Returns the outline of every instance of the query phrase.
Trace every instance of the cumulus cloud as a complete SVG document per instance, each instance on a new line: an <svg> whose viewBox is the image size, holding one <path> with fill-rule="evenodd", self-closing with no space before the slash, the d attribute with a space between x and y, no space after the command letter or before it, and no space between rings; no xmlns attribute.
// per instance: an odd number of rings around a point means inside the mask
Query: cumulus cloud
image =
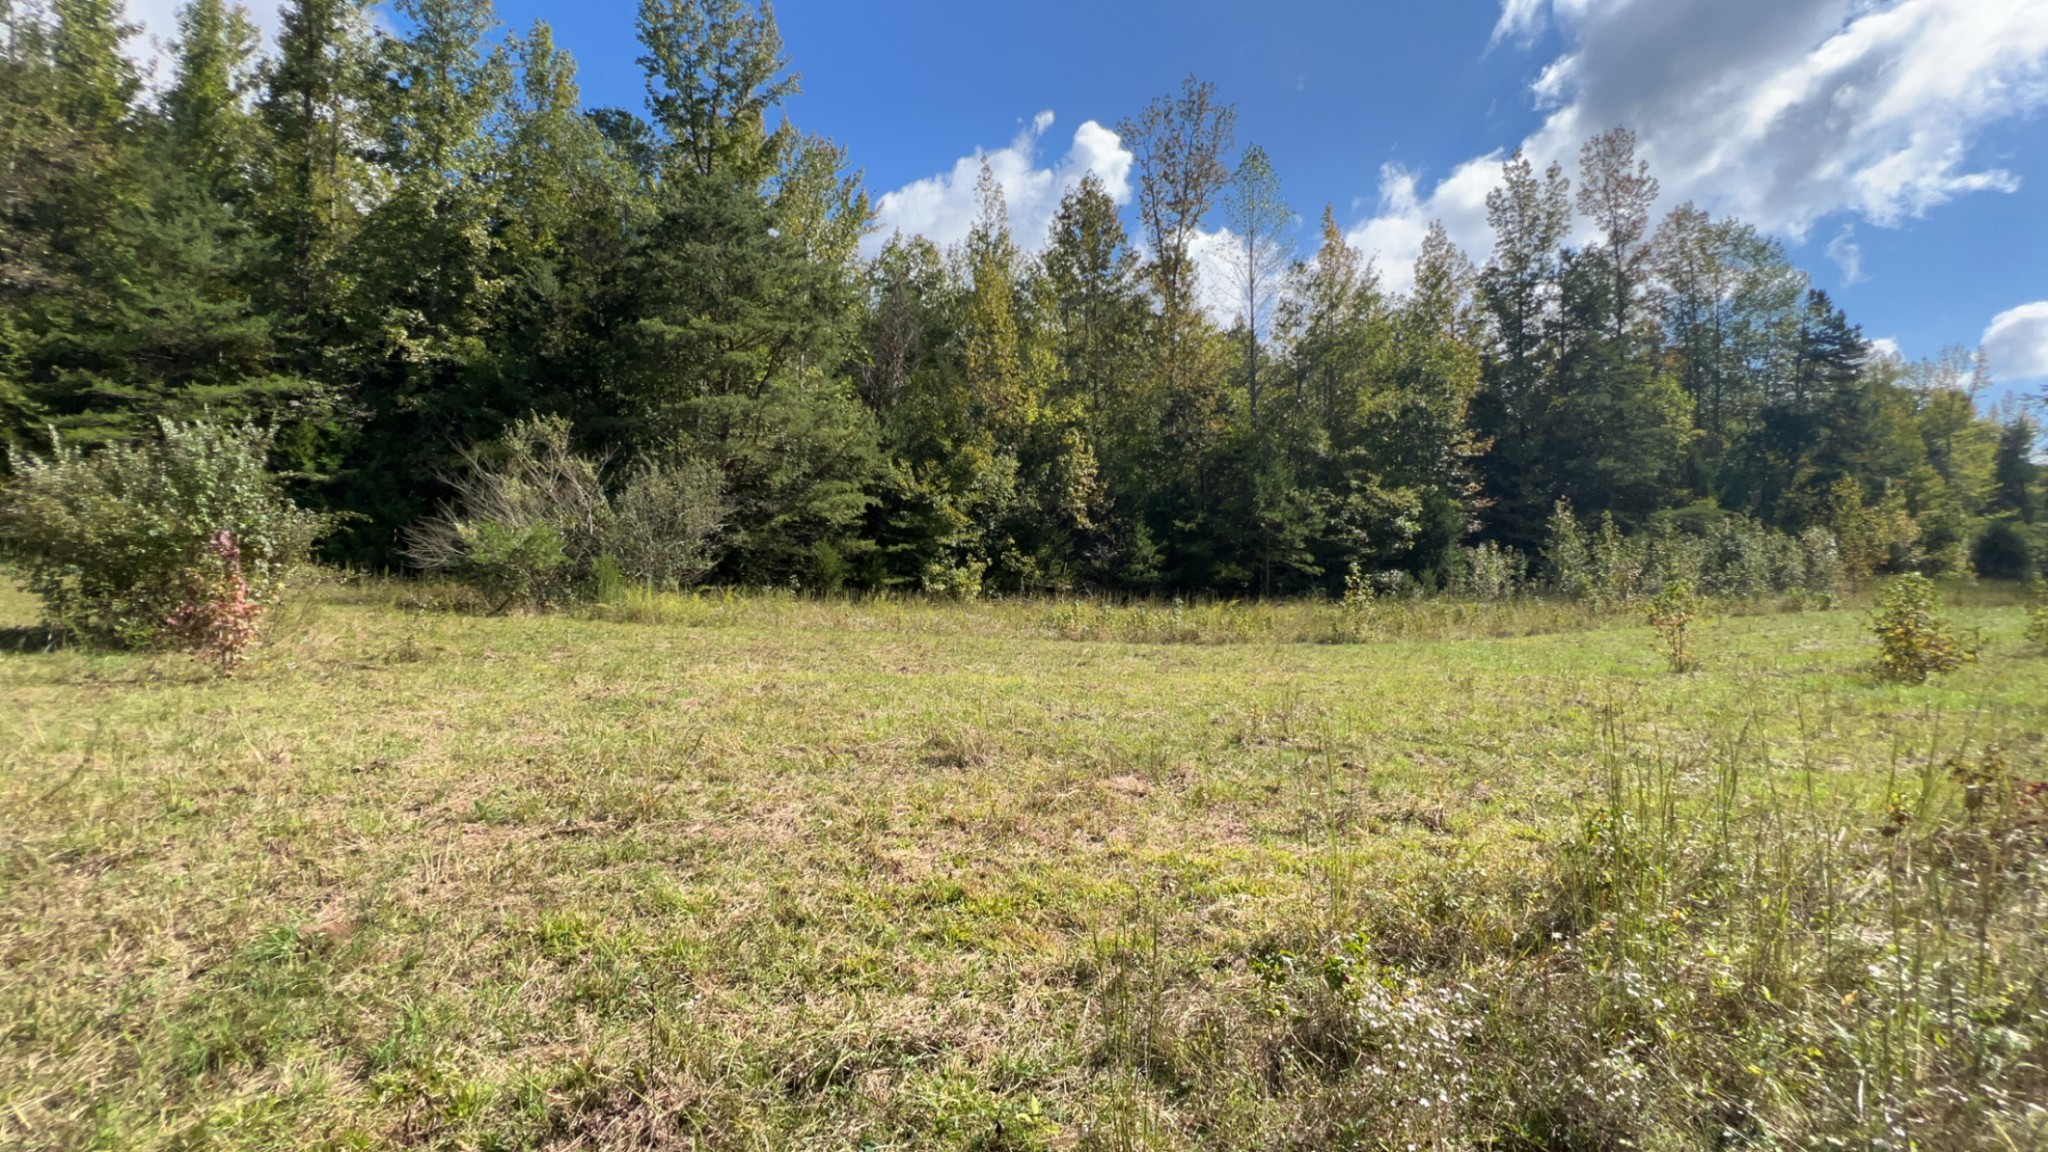
<svg viewBox="0 0 2048 1152"><path fill-rule="evenodd" d="M2021 305L1996 316L1983 334L1982 345L1996 379L2000 381L2048 380L2048 299Z"/></svg>
<svg viewBox="0 0 2048 1152"><path fill-rule="evenodd" d="M1033 251L1042 248L1062 197L1092 171L1118 206L1129 202L1133 157L1116 134L1093 120L1081 123L1064 155L1041 168L1038 158L1039 145L1056 120L1052 111L1040 112L1006 147L962 157L949 170L880 196L876 206L878 228L868 242L872 252L897 232L923 236L944 245L964 241L977 214L976 189L984 160L1003 190L1012 231L1020 248Z"/></svg>
<svg viewBox="0 0 2048 1152"><path fill-rule="evenodd" d="M1442 222L1453 240L1470 253L1484 253L1492 246L1486 219L1485 196L1500 182L1504 158L1497 152L1462 163L1425 195L1417 172L1390 163L1381 169L1379 206L1375 214L1347 232L1347 241L1373 258L1388 288L1404 292L1412 285L1413 267L1432 222Z"/></svg>
<svg viewBox="0 0 2048 1152"><path fill-rule="evenodd" d="M1522 145L1538 162L1560 161L1571 167L1583 140L1614 125L1631 126L1663 186L1667 204L1687 199L1799 240L1821 219L1842 212L1888 227L1971 191L2013 191L2017 177L1973 160L1972 145L1985 126L2048 106L2048 5L2034 0L1505 0L1493 39L1528 43L1546 27L1556 28L1566 46L1533 83L1533 96L1547 118ZM1425 192L1411 170L1382 173L1380 211L1351 231L1352 240L1378 253L1389 270L1412 255L1413 242L1431 219L1442 218L1458 241L1478 256L1491 247L1483 222L1484 172L1498 157L1483 157L1460 166Z"/></svg>

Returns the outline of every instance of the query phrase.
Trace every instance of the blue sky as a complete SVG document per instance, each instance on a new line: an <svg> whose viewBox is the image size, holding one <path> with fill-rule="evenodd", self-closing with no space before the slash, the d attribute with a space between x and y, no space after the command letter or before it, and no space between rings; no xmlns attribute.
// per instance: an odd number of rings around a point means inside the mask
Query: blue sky
<svg viewBox="0 0 2048 1152"><path fill-rule="evenodd" d="M923 0L784 0L775 10L805 93L791 107L798 125L844 143L882 205L882 225L956 239L971 214L971 178L985 154L1003 179L1021 239L1042 227L1063 188L1092 168L1118 188L1128 161L1109 128L1193 71L1239 107L1239 141L1266 147L1300 216L1305 247L1324 203L1398 286L1426 223L1440 218L1477 259L1485 256L1483 200L1500 153L1517 146L1571 163L1584 136L1619 123L1636 129L1673 205L1685 198L1748 219L1785 238L1795 257L1867 330L1913 358L1988 339L2003 388L2033 392L2048 384L2048 3L2043 0L1473 0L1221 3L1216 0L1041 0L1027 5ZM515 29L543 17L579 61L586 102L637 107L643 96L631 0L573 5L501 0L501 17ZM133 0L151 30L168 29L168 0Z"/></svg>

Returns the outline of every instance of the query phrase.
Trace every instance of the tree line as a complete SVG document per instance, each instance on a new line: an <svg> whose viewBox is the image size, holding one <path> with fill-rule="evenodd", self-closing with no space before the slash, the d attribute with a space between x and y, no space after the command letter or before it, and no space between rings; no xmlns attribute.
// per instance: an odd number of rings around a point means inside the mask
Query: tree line
<svg viewBox="0 0 2048 1152"><path fill-rule="evenodd" d="M589 461L589 483L652 510L632 523L691 525L689 577L736 583L1028 592L1077 588L1274 595L1340 590L1364 573L1439 582L1470 566L1473 546L1535 554L1562 506L1625 531L1709 532L1731 515L1789 535L1819 528L1884 543L1873 565L1938 572L2031 561L2037 428L2019 406L1983 412L1986 364L1962 350L1920 364L1881 354L1769 235L1687 204L1653 221L1660 189L1623 128L1588 142L1573 175L1516 153L1486 205L1495 249L1481 266L1433 227L1406 289L1393 290L1326 212L1307 246L1267 153L1238 145L1235 110L1195 78L1117 125L1135 164L1130 219L1092 175L1069 190L1044 237L1013 235L999 183L984 169L976 223L959 246L899 235L866 257L873 208L842 147L793 126L783 109L797 89L769 6L742 0L641 0L637 20L648 96L642 109L584 108L573 63L543 24L505 34L486 0L396 0L397 31L376 26L361 0L288 0L277 42L264 52L246 12L222 0L189 2L154 89L136 71L119 0L0 0L0 436L28 450L129 444L170 418L257 422L299 501L337 516L331 559L396 566L445 502L483 490L474 474L524 443ZM1229 278L1230 320L1205 307L1204 266Z"/></svg>

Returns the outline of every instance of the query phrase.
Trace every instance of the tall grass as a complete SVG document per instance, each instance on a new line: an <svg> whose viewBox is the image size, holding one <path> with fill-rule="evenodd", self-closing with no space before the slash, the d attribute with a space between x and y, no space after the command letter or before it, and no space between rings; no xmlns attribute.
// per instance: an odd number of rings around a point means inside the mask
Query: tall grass
<svg viewBox="0 0 2048 1152"><path fill-rule="evenodd" d="M1598 779L1538 881L1486 869L1403 878L1340 928L1304 924L1300 941L1253 951L1228 1025L1174 1026L1190 1015L1155 975L1134 998L1128 964L1104 977L1099 1002L1111 1035L1149 1038L1125 1060L1131 1073L1157 1076L1156 1052L1173 1052L1181 1090L1204 1098L1280 1091L1302 1100L1300 1147L2024 1149L2048 1147L2048 785L2017 780L1999 743L1980 734L1944 735L1938 721L1894 737L1890 786L1875 792L1811 759L1809 741L1773 748L1740 723L1692 746L1667 747L1608 708L1602 713Z"/></svg>

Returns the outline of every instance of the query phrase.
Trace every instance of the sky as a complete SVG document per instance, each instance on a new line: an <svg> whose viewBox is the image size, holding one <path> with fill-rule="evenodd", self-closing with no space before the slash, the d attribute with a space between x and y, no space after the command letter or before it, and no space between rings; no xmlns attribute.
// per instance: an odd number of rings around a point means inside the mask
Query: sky
<svg viewBox="0 0 2048 1152"><path fill-rule="evenodd" d="M1254 4L1193 0L1036 0L1031 4L937 0L783 0L774 9L803 92L789 108L797 125L845 145L879 204L880 241L897 229L957 241L973 216L973 185L984 158L1002 181L1020 243L1035 247L1062 193L1091 169L1127 204L1134 172L1115 125L1194 73L1238 107L1238 143L1267 150L1300 222L1294 241L1312 251L1323 206L1399 288L1429 223L1437 219L1479 261L1491 247L1482 204L1506 154L1518 146L1573 173L1582 140L1615 125L1632 128L1664 189L1660 212L1687 200L1770 231L1871 337L1913 359L1953 346L1985 347L2001 392L2048 389L2048 0L1268 0ZM563 4L500 0L500 17L515 30L543 18L579 62L586 103L639 108L644 94L631 0ZM133 14L157 37L171 33L173 0L131 0ZM261 23L275 27L275 0L247 0Z"/></svg>

